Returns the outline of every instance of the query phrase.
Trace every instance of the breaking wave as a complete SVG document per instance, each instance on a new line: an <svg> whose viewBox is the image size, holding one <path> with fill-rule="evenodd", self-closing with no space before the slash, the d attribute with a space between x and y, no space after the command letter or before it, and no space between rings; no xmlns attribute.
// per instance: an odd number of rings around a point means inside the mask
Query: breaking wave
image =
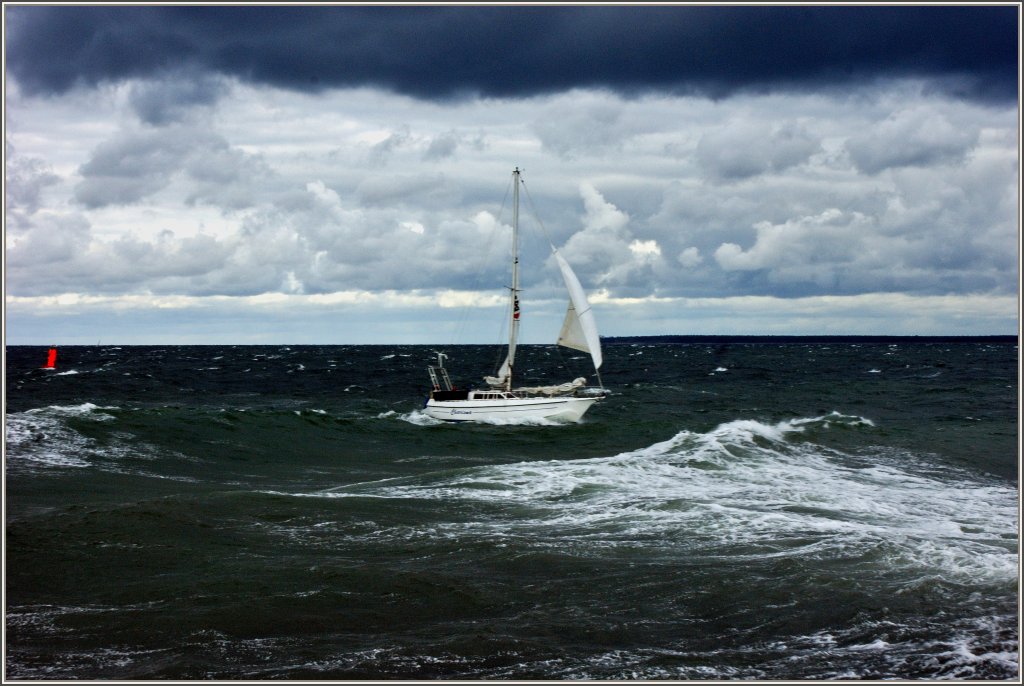
<svg viewBox="0 0 1024 686"><path fill-rule="evenodd" d="M852 565L876 565L881 558L889 569L912 570L923 578L940 572L947 578L1004 581L1017 577L1016 495L1011 487L977 481L955 470L938 470L912 454L881 446L853 453L826 447L815 438L833 429L870 429L874 424L865 418L834 413L823 417L801 418L770 424L752 420L733 420L703 434L683 430L670 439L644 448L608 457L525 462L464 469L353 485L307 494L318 497L362 497L478 501L515 507L518 517L443 524L449 536L532 537L536 545L594 547L641 545L737 559L794 556L845 560Z"/></svg>

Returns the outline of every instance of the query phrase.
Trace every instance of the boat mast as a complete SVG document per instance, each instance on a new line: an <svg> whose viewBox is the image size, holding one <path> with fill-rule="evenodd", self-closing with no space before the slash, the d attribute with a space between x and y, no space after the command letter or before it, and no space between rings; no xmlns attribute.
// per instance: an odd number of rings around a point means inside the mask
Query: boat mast
<svg viewBox="0 0 1024 686"><path fill-rule="evenodd" d="M506 390L511 391L514 359L518 335L520 313L518 300L519 284L518 226L519 220L519 196L520 172L517 166L513 173L513 229L512 244L513 251L511 298L511 312L510 333L508 357L508 374L506 380Z"/></svg>

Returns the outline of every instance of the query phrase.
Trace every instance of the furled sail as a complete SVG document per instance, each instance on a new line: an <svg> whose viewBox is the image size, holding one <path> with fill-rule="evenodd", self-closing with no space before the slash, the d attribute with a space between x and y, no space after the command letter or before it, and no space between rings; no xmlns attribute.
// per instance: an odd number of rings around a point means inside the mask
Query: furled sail
<svg viewBox="0 0 1024 686"><path fill-rule="evenodd" d="M497 376L485 376L484 379L487 384L492 387L509 387L509 379L511 372L511 362L515 357L517 344L520 313L519 301L513 290L512 307L511 336L507 355L497 373Z"/></svg>
<svg viewBox="0 0 1024 686"><path fill-rule="evenodd" d="M556 249L552 249L569 293L570 300L563 326L558 338L557 344L590 353L595 369L599 368L603 361L599 337L594 317L582 286L570 266Z"/></svg>
<svg viewBox="0 0 1024 686"><path fill-rule="evenodd" d="M496 376L485 376L484 378L487 384L492 387L503 387L508 383L509 369L509 358L507 355Z"/></svg>
<svg viewBox="0 0 1024 686"><path fill-rule="evenodd" d="M558 385L552 385L536 387L521 387L517 389L520 392L551 396L567 394L582 388L586 386L586 377L579 377L570 382L565 383Z"/></svg>

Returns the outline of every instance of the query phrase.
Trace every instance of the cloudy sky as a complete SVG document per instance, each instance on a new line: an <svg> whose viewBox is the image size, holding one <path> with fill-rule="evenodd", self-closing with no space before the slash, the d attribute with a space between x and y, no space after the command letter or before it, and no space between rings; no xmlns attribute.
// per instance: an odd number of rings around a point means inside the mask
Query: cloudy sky
<svg viewBox="0 0 1024 686"><path fill-rule="evenodd" d="M602 335L713 334L1014 334L1018 324L1018 15L1017 6L718 6L211 7L5 6L5 331L7 344L184 343L488 343L498 341L508 279L511 170L523 168L523 336L528 343L553 341L566 302L547 239L572 263L591 298Z"/></svg>

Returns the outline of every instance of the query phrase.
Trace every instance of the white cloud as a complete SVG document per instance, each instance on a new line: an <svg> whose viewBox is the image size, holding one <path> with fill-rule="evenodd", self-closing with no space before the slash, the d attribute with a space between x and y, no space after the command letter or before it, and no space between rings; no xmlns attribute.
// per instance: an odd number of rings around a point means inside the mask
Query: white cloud
<svg viewBox="0 0 1024 686"><path fill-rule="evenodd" d="M455 153L460 141L458 135L452 132L449 132L432 138L427 149L423 155L423 159L429 161L434 161L452 157Z"/></svg>
<svg viewBox="0 0 1024 686"><path fill-rule="evenodd" d="M282 290L287 293L298 294L304 293L304 287L301 281L297 279L294 271L288 271L285 276L282 286Z"/></svg>
<svg viewBox="0 0 1024 686"><path fill-rule="evenodd" d="M691 246L682 251L678 256L677 261L683 266L689 268L695 267L701 263L703 259L698 248Z"/></svg>
<svg viewBox="0 0 1024 686"><path fill-rule="evenodd" d="M990 335L1011 331L1017 316L1016 297L996 294L917 296L901 293L878 293L849 296L817 296L789 299L770 296L740 296L720 298L615 298L602 291L590 297L605 335L630 335L616 324L627 317L633 327L640 321L640 329L653 334L710 335L714 334L759 335Z"/></svg>
<svg viewBox="0 0 1024 686"><path fill-rule="evenodd" d="M820 150L821 143L802 123L791 121L782 121L776 124L743 116L730 121L722 126L711 129L701 137L696 149L697 158L706 171L714 178L728 180L748 178L769 172L780 172L807 161L812 155Z"/></svg>
<svg viewBox="0 0 1024 686"><path fill-rule="evenodd" d="M852 160L861 171L872 175L892 167L916 166L920 167L961 163L977 142L978 132L975 127L955 126L944 113L930 106L920 105L895 112L869 129L857 132L848 139L846 146Z"/></svg>
<svg viewBox="0 0 1024 686"><path fill-rule="evenodd" d="M457 332L469 332L459 343L494 343L494 328L508 301L504 295L463 291L344 291L322 294L290 294L274 292L251 296L116 295L102 296L71 293L34 297L6 296L9 344L30 344L56 337L63 345L94 344L99 335L104 341L128 344L207 343L452 343ZM819 296L791 299L762 296L742 296L719 298L614 297L605 290L590 295L602 336L639 335L974 335L1003 334L1016 323L1017 303L1015 296L983 294L973 295L914 296L900 293L881 293L852 296ZM549 343L564 310L564 300L530 304L531 325L524 343ZM158 321L174 321L173 331L137 326ZM274 320L287 324L283 327L268 327Z"/></svg>
<svg viewBox="0 0 1024 686"><path fill-rule="evenodd" d="M611 94L600 91L574 91L572 97L548 101L542 109L543 116L534 121L533 128L544 148L563 158L572 159L578 156L590 156L597 150L603 151L618 149L634 131L623 115L625 108L621 100Z"/></svg>
<svg viewBox="0 0 1024 686"><path fill-rule="evenodd" d="M656 257L661 256L661 250L655 240L648 240L642 241L637 239L632 241L629 245L629 249L637 260L644 261L651 261Z"/></svg>
<svg viewBox="0 0 1024 686"><path fill-rule="evenodd" d="M342 211L342 205L340 197L335 191L329 188L320 179L306 184L306 190L310 193L329 211L336 213Z"/></svg>
<svg viewBox="0 0 1024 686"><path fill-rule="evenodd" d="M610 286L625 286L640 270L653 264L662 253L656 241L635 239L629 227L630 217L604 198L598 190L588 183L580 185L580 194L584 204L585 213L583 218L584 228L571 236L562 249L566 259L578 266L580 271L595 285Z"/></svg>
<svg viewBox="0 0 1024 686"><path fill-rule="evenodd" d="M859 259L864 254L863 239L871 227L871 219L857 212L845 213L832 207L821 214L794 219L778 225L762 221L755 225L756 241L750 249L745 251L735 243L724 243L715 251L715 259L725 271L775 268L798 277L803 270L820 269L822 265L841 266Z"/></svg>
<svg viewBox="0 0 1024 686"><path fill-rule="evenodd" d="M37 158L18 157L8 151L6 162L6 175L5 182L7 212L22 212L31 214L39 209L46 187L57 184L60 179L45 162Z"/></svg>
<svg viewBox="0 0 1024 686"><path fill-rule="evenodd" d="M465 99L428 105L370 89L304 94L227 82L178 94L193 104L180 111L158 94L160 82L125 84L37 99L14 92L8 103L7 293L23 297L74 292L84 296L245 297L274 293L312 298L323 294L439 291L498 292L507 281L508 198L499 212L512 167L524 168L532 205L588 289L605 287L612 297L822 297L904 292L934 294L1016 293L1018 164L1015 108L959 102L900 83L849 95L746 95L718 101L662 95L622 98L606 92L580 90L520 100ZM557 278L542 241L524 245L524 288L545 298ZM623 312L634 327L655 326ZM138 120L139 108L150 107L147 124Z"/></svg>
<svg viewBox="0 0 1024 686"><path fill-rule="evenodd" d="M53 269L56 264L70 261L90 244L91 236L90 228L87 221L79 215L67 215L46 211L42 211L33 217L31 223L22 226L21 236L16 238L14 244L7 249L7 266L11 273L27 267L38 269L40 277L47 278L44 270ZM51 278L57 275L50 273Z"/></svg>

